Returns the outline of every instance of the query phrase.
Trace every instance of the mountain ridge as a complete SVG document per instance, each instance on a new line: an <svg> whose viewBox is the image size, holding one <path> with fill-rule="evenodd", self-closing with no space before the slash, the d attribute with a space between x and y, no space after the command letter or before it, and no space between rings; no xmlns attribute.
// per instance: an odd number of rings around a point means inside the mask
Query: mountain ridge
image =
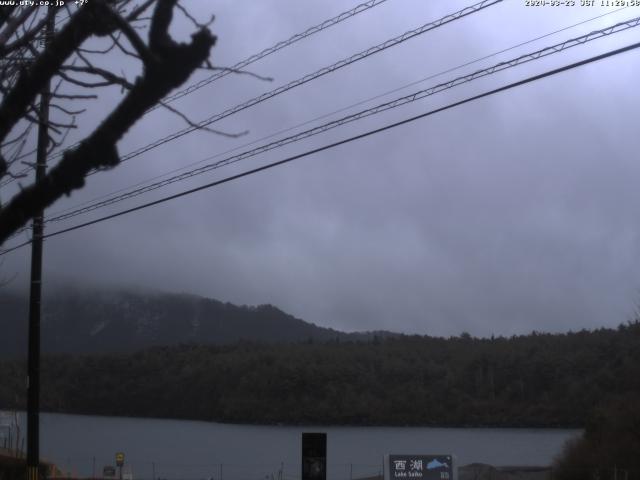
<svg viewBox="0 0 640 480"><path fill-rule="evenodd" d="M270 304L254 306L238 305L188 293L173 293L127 289L73 289L46 297L43 302L42 315L42 353L71 353L75 354L96 353L129 353L155 346L169 346L188 343L208 345L223 345L244 341L264 343L347 341L367 341L377 337L397 335L386 331L348 333L314 324L295 317ZM28 299L14 293L0 292L0 332L0 358L16 358L25 355L27 342Z"/></svg>

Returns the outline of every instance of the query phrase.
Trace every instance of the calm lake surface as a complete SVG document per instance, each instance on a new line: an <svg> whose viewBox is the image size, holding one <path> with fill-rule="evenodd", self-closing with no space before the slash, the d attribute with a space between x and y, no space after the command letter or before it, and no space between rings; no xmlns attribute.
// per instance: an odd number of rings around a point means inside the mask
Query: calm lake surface
<svg viewBox="0 0 640 480"><path fill-rule="evenodd" d="M381 471L384 454L456 454L459 466L475 462L497 465L549 465L567 439L579 434L580 430L530 429L386 427L248 426L189 421L52 414L41 414L41 456L57 464L64 472L79 475L101 474L104 466L115 465L115 452L125 452L125 471L130 469L134 478L191 479L238 480L271 480L272 473L277 480L279 469L283 470L282 480L293 480L300 477L301 432L327 432L327 448L328 480L343 480L377 474ZM24 432L25 415L21 414Z"/></svg>

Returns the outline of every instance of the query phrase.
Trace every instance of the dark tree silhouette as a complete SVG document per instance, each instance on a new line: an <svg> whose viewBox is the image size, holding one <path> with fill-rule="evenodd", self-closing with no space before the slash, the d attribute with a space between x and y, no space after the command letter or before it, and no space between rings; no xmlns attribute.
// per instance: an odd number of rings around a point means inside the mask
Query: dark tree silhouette
<svg viewBox="0 0 640 480"><path fill-rule="evenodd" d="M194 71L200 67L212 68L207 59L216 40L206 25L199 24L176 0L91 0L78 7L0 7L0 86L2 97L0 105L0 181L20 177L23 172L17 169L26 138L32 126L44 122L39 115L37 100L47 82L57 83L52 93L52 107L67 115L68 121L47 121L50 151L61 144L68 129L75 127L74 117L84 110L71 110L69 104L98 97L90 89L119 85L126 93L120 102L89 135L64 153L42 180L22 189L0 208L0 245L43 209L61 197L84 186L86 175L91 171L115 167L120 162L116 144L147 110L159 104L168 93L185 82ZM124 76L99 66L96 59L114 49L141 62L143 72L131 83ZM172 39L168 32L175 9L181 10L196 28L189 43L180 43ZM48 18L61 12L67 15L62 27L50 38L42 42ZM105 48L92 49L86 44L97 38L107 44ZM75 90L68 94L60 85L73 86ZM147 41L138 33L141 29L149 32Z"/></svg>

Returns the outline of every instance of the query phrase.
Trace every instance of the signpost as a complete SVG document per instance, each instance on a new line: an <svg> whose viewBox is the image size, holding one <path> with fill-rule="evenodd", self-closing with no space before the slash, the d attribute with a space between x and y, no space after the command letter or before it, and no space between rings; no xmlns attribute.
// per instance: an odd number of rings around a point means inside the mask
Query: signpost
<svg viewBox="0 0 640 480"><path fill-rule="evenodd" d="M115 456L116 460L116 465L119 469L119 479L122 480L123 478L123 470L124 460L125 456L123 452L117 452Z"/></svg>
<svg viewBox="0 0 640 480"><path fill-rule="evenodd" d="M326 433L302 433L302 480L326 480L326 450L327 437Z"/></svg>
<svg viewBox="0 0 640 480"><path fill-rule="evenodd" d="M443 454L439 455L388 455L385 459L385 480L457 480L457 472L454 466L455 459L453 455L449 454Z"/></svg>

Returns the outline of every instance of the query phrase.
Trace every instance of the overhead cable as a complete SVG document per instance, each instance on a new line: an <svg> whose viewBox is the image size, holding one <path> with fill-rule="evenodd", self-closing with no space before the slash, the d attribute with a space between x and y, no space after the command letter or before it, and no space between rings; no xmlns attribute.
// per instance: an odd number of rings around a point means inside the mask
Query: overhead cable
<svg viewBox="0 0 640 480"><path fill-rule="evenodd" d="M87 222L47 234L42 238L49 238L73 231L108 220L160 204L200 191L211 188L263 171L324 151L395 128L480 99L552 76L598 61L636 49L640 47L640 42L617 49L535 75L464 99L388 125L375 129L329 144L274 162L197 187L150 202ZM30 241L0 252L1 256L31 243Z"/></svg>
<svg viewBox="0 0 640 480"><path fill-rule="evenodd" d="M633 19L562 42L494 65L453 79L399 98L375 106L284 138L197 168L107 199L72 211L48 218L45 222L57 222L135 197L160 188L210 171L310 137L361 119L393 109L492 74L548 56L576 46L584 44L609 35L636 27L640 24L640 16Z"/></svg>
<svg viewBox="0 0 640 480"><path fill-rule="evenodd" d="M159 139L122 156L121 163L138 156L159 146L179 138L191 132L199 130L227 117L256 105L269 99L298 87L316 79L390 48L425 33L499 3L505 0L483 0L475 4L409 31L330 65L320 69L263 94L214 115L198 123L194 126L190 126Z"/></svg>
<svg viewBox="0 0 640 480"><path fill-rule="evenodd" d="M288 83L214 115L202 121L166 136L126 154L120 157L120 164L160 146L177 139L187 134L201 129L241 111L245 110L274 97L361 60L411 39L420 35L504 1L505 0L483 0L475 4L409 31L330 65ZM63 155L65 151L77 147L79 143L57 153L51 158L56 158ZM97 173L100 170L92 170L87 176Z"/></svg>
<svg viewBox="0 0 640 480"><path fill-rule="evenodd" d="M358 14L368 10L383 3L388 0L371 0L362 3L353 8L323 22L309 28L303 32L295 34L289 38L248 57L232 66L228 69L222 70L205 79L199 81L167 97L162 101L166 103L173 101L191 93L229 74L242 69L255 62L316 33L338 24ZM149 110L160 107L157 105Z"/></svg>
<svg viewBox="0 0 640 480"><path fill-rule="evenodd" d="M141 181L136 183L82 202L73 206L62 209L52 214L53 217L75 209L81 206L91 204L97 201L145 184L151 181L159 179L212 159L217 158L256 144L318 121L386 96L457 70L496 56L553 35L612 14L630 7L622 7L622 8L599 15L528 40L504 49L447 69L385 92L376 95L314 118L272 133L244 144L197 161Z"/></svg>
<svg viewBox="0 0 640 480"><path fill-rule="evenodd" d="M185 96L227 75L238 71L257 61L281 50L317 33L336 25L348 19L388 1L389 0L369 0L350 9L294 35L240 61L229 68L221 70L210 76L191 85L186 88L164 98L162 103L168 103ZM52 156L52 158L58 158L67 150L78 146L80 142L78 142ZM0 187L12 182L15 178L11 177L8 181L0 183ZM157 105L147 110L145 114L160 107L160 104ZM29 168L17 173L18 176L26 173L30 170Z"/></svg>

